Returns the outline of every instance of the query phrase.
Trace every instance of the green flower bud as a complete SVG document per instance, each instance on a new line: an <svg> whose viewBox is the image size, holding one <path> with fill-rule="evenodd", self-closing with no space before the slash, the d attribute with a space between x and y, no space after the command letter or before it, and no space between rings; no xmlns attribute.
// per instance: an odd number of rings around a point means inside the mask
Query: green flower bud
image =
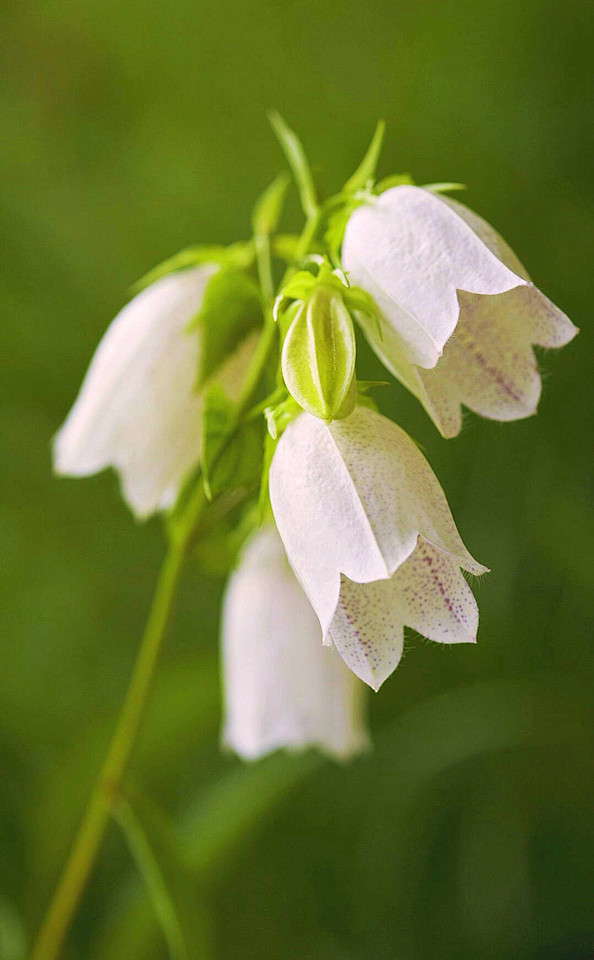
<svg viewBox="0 0 594 960"><path fill-rule="evenodd" d="M351 315L337 286L322 283L315 286L307 301L301 302L286 334L282 352L282 374L289 393L306 412L326 421L345 418L353 411L356 401L355 360L356 353L355 336Z"/></svg>

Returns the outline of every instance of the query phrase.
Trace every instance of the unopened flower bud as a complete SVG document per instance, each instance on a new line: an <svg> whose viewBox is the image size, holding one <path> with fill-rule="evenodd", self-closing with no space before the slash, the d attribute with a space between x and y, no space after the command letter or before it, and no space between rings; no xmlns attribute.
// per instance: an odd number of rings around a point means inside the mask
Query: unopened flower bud
<svg viewBox="0 0 594 960"><path fill-rule="evenodd" d="M282 371L287 390L305 411L323 420L343 419L351 413L356 402L355 367L356 345L352 318L339 289L332 285L322 283L316 286L306 302L302 302L286 334L282 354Z"/></svg>

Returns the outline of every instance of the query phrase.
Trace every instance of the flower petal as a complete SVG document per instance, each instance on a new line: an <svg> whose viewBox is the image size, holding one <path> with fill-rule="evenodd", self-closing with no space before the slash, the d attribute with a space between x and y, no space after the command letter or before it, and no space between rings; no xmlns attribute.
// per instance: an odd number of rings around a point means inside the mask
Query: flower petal
<svg viewBox="0 0 594 960"><path fill-rule="evenodd" d="M405 346L409 361L427 368L434 367L457 323L459 314L457 290L480 294L498 294L527 283L494 255L458 213L429 191L409 186L399 186L385 191L375 203L357 207L347 222L342 251L343 264L351 281L373 296L390 325L397 331Z"/></svg>
<svg viewBox="0 0 594 960"><path fill-rule="evenodd" d="M341 574L358 583L389 579L415 549L419 534L442 550L454 556L459 564L474 573L485 572L464 547L439 483L414 442L391 421L366 407L358 407L348 419L327 424L307 414L301 414L286 430L278 444L270 470L270 498L277 525L291 563L320 620L325 638L337 607Z"/></svg>
<svg viewBox="0 0 594 960"><path fill-rule="evenodd" d="M444 643L475 642L478 623L478 609L474 597L459 568L458 561L419 537L418 544L410 558L398 569L390 580L360 585L342 577L339 602L330 629L331 638L345 662L359 677L376 691L399 663L403 646L403 625L408 626L430 639Z"/></svg>
<svg viewBox="0 0 594 960"><path fill-rule="evenodd" d="M224 742L244 759L254 759L278 748L302 749L313 746L332 756L345 759L367 748L369 740L364 719L364 687L344 664L334 649L322 645L321 631L316 616L288 565L281 540L272 526L255 533L244 550L240 565L230 579L225 598L223 617L223 648L225 711Z"/></svg>
<svg viewBox="0 0 594 960"><path fill-rule="evenodd" d="M485 417L500 421L508 421L530 416L536 412L541 392L541 381L532 346L559 347L570 341L578 331L565 314L534 286L516 288L498 296L486 297L459 292L460 319L439 363L433 370L419 370L419 377L424 387L425 397L418 395L444 436L454 436L459 432L462 421L460 404ZM488 223L458 202L443 198L464 219L498 257L511 269L527 278L526 271L512 250Z"/></svg>
<svg viewBox="0 0 594 960"><path fill-rule="evenodd" d="M96 351L76 402L54 442L55 469L58 473L75 476L92 474L108 466L114 466L120 471L125 499L140 518L152 513L169 490L175 487L198 459L200 432L200 401L193 389L198 361L198 335L186 332L185 328L197 309L206 284L215 267L203 266L164 277L136 296L112 322Z"/></svg>
<svg viewBox="0 0 594 960"><path fill-rule="evenodd" d="M518 288L499 298L500 302L504 302L517 312L517 326L522 328L530 343L549 348L559 348L571 341L580 332L564 313L537 288L530 284L524 288ZM442 196L441 200L457 213L496 256L511 270L526 280L530 280L528 273L516 254L499 233L485 220L469 208L451 198Z"/></svg>
<svg viewBox="0 0 594 960"><path fill-rule="evenodd" d="M419 399L444 437L456 437L462 426L462 404L482 416L501 421L518 419L535 413L540 396L541 382L532 346L561 347L576 335L577 329L565 315L533 285L520 286L495 296L486 296L458 291L460 314L456 329L444 348L443 355L435 368L425 369L411 362L398 330L383 319L381 338L374 323L358 313L357 319L373 349L393 375ZM482 242L516 275L528 280L528 274L515 254L499 234L481 217L457 201L441 195L438 200L464 220Z"/></svg>

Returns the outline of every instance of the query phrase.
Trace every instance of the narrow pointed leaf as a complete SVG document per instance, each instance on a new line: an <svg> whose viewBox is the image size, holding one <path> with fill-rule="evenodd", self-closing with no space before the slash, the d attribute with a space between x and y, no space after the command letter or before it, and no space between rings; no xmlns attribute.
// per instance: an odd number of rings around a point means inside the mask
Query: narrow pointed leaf
<svg viewBox="0 0 594 960"><path fill-rule="evenodd" d="M221 448L221 444L230 426L232 415L233 405L223 389L218 383L213 383L204 391L203 400L201 462L204 486L207 498L212 500L213 496L211 477L213 466Z"/></svg>
<svg viewBox="0 0 594 960"><path fill-rule="evenodd" d="M301 202L305 216L314 216L318 207L316 193L310 167L303 147L300 140L281 115L276 111L270 111L269 120L293 173L299 192Z"/></svg>
<svg viewBox="0 0 594 960"><path fill-rule="evenodd" d="M228 490L256 484L261 466L262 454L262 431L261 424L255 421L247 422L223 445L233 424L233 405L219 384L213 383L205 390L203 404L201 462L204 487L207 498L211 500Z"/></svg>
<svg viewBox="0 0 594 960"><path fill-rule="evenodd" d="M414 181L410 174L406 173L401 174L395 174L384 178L375 185L373 192L378 195L395 186L410 185L414 185Z"/></svg>
<svg viewBox="0 0 594 960"><path fill-rule="evenodd" d="M263 192L255 204L252 219L253 230L256 235L269 235L276 230L281 214L287 190L291 180L290 175L286 172L281 172Z"/></svg>
<svg viewBox="0 0 594 960"><path fill-rule="evenodd" d="M377 165L383 142L385 131L385 122L381 119L377 124L373 137L366 153L360 165L355 172L345 184L343 190L347 193L353 193L363 188L374 178Z"/></svg>
<svg viewBox="0 0 594 960"><path fill-rule="evenodd" d="M153 810L145 810L142 819L126 797L120 795L114 803L113 815L122 830L129 849L148 893L157 919L167 945L170 960L191 960L192 955L189 948L187 936L181 919L183 895L180 890L187 887L188 879L178 851L176 839L161 817L157 818ZM134 805L138 808L138 797Z"/></svg>
<svg viewBox="0 0 594 960"><path fill-rule="evenodd" d="M435 193L454 192L463 191L469 188L466 184L455 182L438 182L436 183L424 184L423 188Z"/></svg>
<svg viewBox="0 0 594 960"><path fill-rule="evenodd" d="M254 252L251 243L237 243L230 246L214 245L196 245L185 248L163 261L140 278L131 288L131 292L136 294L162 277L173 272L208 263L213 264L229 265L233 264L237 267L247 267L253 260Z"/></svg>

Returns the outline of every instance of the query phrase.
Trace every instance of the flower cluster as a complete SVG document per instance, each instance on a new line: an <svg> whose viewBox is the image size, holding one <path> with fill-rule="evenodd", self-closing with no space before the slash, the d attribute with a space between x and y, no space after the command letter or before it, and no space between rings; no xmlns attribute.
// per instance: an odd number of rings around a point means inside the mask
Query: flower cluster
<svg viewBox="0 0 594 960"><path fill-rule="evenodd" d="M277 233L288 177L278 177L255 205L252 240L229 247L197 247L183 251L145 278L143 288L114 320L97 349L75 405L54 441L56 471L79 477L112 465L119 473L124 497L139 518L164 511L170 536L200 541L205 512L220 520L217 536L234 562L224 602L222 633L225 710L224 742L241 756L252 759L274 749L313 746L342 759L353 755L369 744L364 717L365 684L377 691L401 660L405 626L440 643L474 642L479 621L476 602L465 575L486 572L464 546L437 478L410 436L379 412L356 373L356 328L360 330L389 372L417 397L444 438L460 433L463 406L491 420L510 421L536 412L541 386L533 346L561 347L578 332L568 318L530 282L527 272L503 239L473 211L444 195L445 186L416 187L407 176L374 181L382 127L359 168L335 197L319 201L301 143L277 115L272 121L299 189L307 224L300 237ZM203 509L188 514L188 505L203 488ZM285 269L277 289L272 278L279 262Z"/></svg>

